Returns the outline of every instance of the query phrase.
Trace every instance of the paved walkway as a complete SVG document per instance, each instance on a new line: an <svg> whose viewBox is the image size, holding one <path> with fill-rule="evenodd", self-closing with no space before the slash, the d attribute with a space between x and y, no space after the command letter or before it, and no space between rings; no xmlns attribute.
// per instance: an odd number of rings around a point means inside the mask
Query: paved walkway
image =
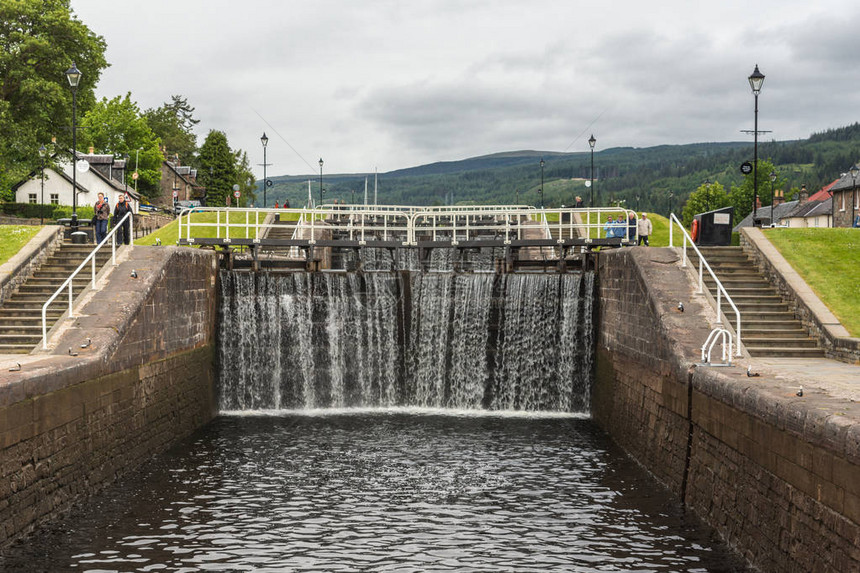
<svg viewBox="0 0 860 573"><path fill-rule="evenodd" d="M853 402L860 402L860 366L852 365L834 360L819 358L759 358L749 359L753 371L795 388L803 386L804 390L811 389L819 390L832 397L849 400Z"/></svg>

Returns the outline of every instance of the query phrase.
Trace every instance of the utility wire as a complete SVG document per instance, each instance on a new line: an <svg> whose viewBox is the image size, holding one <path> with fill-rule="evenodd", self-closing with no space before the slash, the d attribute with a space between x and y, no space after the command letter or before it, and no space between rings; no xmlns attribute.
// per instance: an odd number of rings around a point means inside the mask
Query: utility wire
<svg viewBox="0 0 860 573"><path fill-rule="evenodd" d="M604 115L606 111L608 111L609 107L607 107L593 120L589 123L579 135L565 148L563 152L567 152L593 125L595 123Z"/></svg>
<svg viewBox="0 0 860 573"><path fill-rule="evenodd" d="M277 130L274 126L265 119L262 115L252 108L252 111L268 126L270 130L278 136L309 168L311 173L315 173L315 168L288 142Z"/></svg>

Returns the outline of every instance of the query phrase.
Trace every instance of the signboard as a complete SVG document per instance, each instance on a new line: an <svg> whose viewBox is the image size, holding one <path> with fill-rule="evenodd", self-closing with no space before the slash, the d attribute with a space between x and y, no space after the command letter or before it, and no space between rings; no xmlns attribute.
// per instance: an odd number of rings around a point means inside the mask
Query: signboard
<svg viewBox="0 0 860 573"><path fill-rule="evenodd" d="M238 199L241 195L240 191L235 191L234 194L234 196Z"/></svg>
<svg viewBox="0 0 860 573"><path fill-rule="evenodd" d="M740 169L741 173L745 175L751 174L753 170L753 166L751 162L748 161L741 164Z"/></svg>
<svg viewBox="0 0 860 573"><path fill-rule="evenodd" d="M272 187L273 185L273 181L267 179L266 182L266 187Z"/></svg>
<svg viewBox="0 0 860 573"><path fill-rule="evenodd" d="M173 192L173 197L176 198L178 197L178 192L179 191L175 190Z"/></svg>
<svg viewBox="0 0 860 573"><path fill-rule="evenodd" d="M713 221L715 225L726 225L730 224L730 213L714 213L713 217Z"/></svg>
<svg viewBox="0 0 860 573"><path fill-rule="evenodd" d="M132 175L132 179L135 180L136 180L140 177L139 176L138 172L135 171Z"/></svg>

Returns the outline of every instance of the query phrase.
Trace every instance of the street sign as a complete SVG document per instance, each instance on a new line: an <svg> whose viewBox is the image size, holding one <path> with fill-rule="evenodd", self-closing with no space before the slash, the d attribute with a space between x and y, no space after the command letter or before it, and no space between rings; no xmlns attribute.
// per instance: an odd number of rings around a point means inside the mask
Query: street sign
<svg viewBox="0 0 860 573"><path fill-rule="evenodd" d="M140 177L139 176L138 172L135 171L132 175L132 179L135 180L136 180Z"/></svg>
<svg viewBox="0 0 860 573"><path fill-rule="evenodd" d="M273 181L267 179L266 182L266 186L268 187L272 187L273 185Z"/></svg>
<svg viewBox="0 0 860 573"><path fill-rule="evenodd" d="M753 166L751 162L748 161L741 164L740 169L741 173L745 175L751 174L753 170Z"/></svg>
<svg viewBox="0 0 860 573"><path fill-rule="evenodd" d="M178 197L178 191L174 190L173 193L173 197L176 198Z"/></svg>
<svg viewBox="0 0 860 573"><path fill-rule="evenodd" d="M235 190L234 195L237 199L240 197L241 194L240 191L236 191Z"/></svg>

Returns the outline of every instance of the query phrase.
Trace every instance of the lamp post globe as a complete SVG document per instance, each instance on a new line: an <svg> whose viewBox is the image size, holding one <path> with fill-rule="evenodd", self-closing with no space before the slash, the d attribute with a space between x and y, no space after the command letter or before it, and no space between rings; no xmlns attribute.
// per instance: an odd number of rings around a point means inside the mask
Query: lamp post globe
<svg viewBox="0 0 860 573"><path fill-rule="evenodd" d="M77 68L75 63L73 62L71 67L65 73L70 86L72 89L73 100L72 121L72 134L73 138L72 147L72 195L73 205L71 227L73 232L77 231L78 224L76 211L77 201L76 168L76 163L77 159L76 152L76 133L77 129L76 122L76 94L82 74Z"/></svg>
<svg viewBox="0 0 860 573"><path fill-rule="evenodd" d="M264 158L263 159L263 196L264 203L263 207L266 208L267 206L267 186L268 182L267 177L267 163L266 154L268 141L269 139L264 131L260 139L263 147Z"/></svg>
<svg viewBox="0 0 860 573"><path fill-rule="evenodd" d="M757 189L758 185L757 172L757 153L758 119L758 97L762 87L765 77L760 71L756 63L754 71L748 78L750 86L754 95L754 169L753 167L754 183L753 216L753 226L755 226L757 217L757 208L758 198Z"/></svg>
<svg viewBox="0 0 860 573"><path fill-rule="evenodd" d="M590 200L590 207L594 207L594 148L596 143L596 139L592 133L588 141L591 151L591 172L590 183L591 181L590 189L591 193Z"/></svg>

